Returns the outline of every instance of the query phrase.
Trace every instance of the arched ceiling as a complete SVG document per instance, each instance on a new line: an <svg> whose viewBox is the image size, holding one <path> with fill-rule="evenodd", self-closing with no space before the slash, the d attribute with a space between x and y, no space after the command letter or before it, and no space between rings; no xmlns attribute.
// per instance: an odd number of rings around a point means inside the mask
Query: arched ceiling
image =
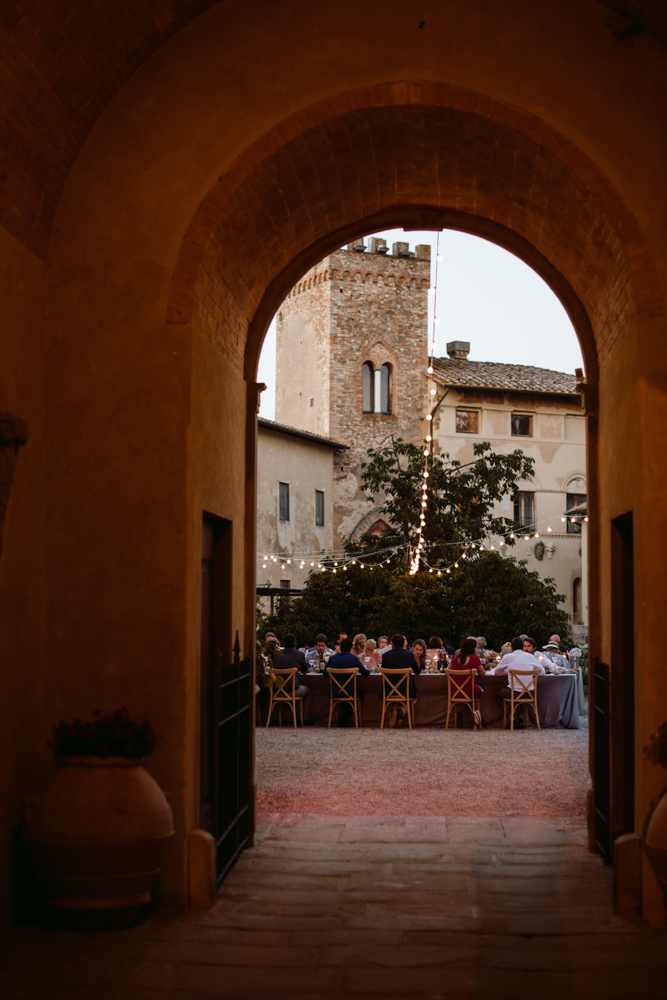
<svg viewBox="0 0 667 1000"><path fill-rule="evenodd" d="M0 176L0 223L39 255L45 257L55 213L67 175L95 121L122 85L161 46L208 9L230 0L2 0L0 7L0 122L2 137ZM667 22L661 0L608 0L606 23L620 41L646 33L667 44Z"/></svg>

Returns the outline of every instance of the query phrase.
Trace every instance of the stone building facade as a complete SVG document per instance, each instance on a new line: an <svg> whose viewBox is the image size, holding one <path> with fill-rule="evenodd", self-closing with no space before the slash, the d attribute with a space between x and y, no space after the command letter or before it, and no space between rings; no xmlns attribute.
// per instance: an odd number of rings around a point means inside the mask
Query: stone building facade
<svg viewBox="0 0 667 1000"><path fill-rule="evenodd" d="M367 246L363 239L329 255L307 273L283 302L277 316L277 364L276 421L349 443L349 451L334 454L334 544L339 547L341 538L371 528L378 520L360 490L361 465L369 448L376 448L393 436L411 440L419 437L419 420L426 401L426 383L422 376L427 349L427 316L430 279L430 246L417 246L412 252L408 243L394 243L390 254L384 240L370 239Z"/></svg>
<svg viewBox="0 0 667 1000"><path fill-rule="evenodd" d="M587 605L583 575L582 515L573 521L564 517L565 510L587 499L585 423L580 388L574 375L527 366L469 361L467 356L471 345L465 341L448 344L449 357L435 359L433 376L437 389L434 418L434 451L465 463L473 460L473 444L488 440L495 452L508 453L518 448L536 461L533 478L522 483L519 498L505 497L496 513L524 524L530 537L520 536L514 547L505 546L501 537L493 540L502 552L527 561L528 569L537 571L543 577L554 577L558 593L566 596L565 610L572 615L574 632L584 636L587 631Z"/></svg>
<svg viewBox="0 0 667 1000"><path fill-rule="evenodd" d="M257 587L265 588L301 589L313 564L322 551L330 552L333 547L333 455L345 453L345 445L320 435L260 418L258 424L258 497L257 520Z"/></svg>

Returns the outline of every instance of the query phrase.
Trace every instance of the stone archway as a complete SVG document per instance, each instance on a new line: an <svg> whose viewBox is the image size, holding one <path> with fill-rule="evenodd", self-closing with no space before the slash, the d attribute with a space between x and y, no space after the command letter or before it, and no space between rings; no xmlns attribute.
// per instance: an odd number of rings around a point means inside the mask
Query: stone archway
<svg viewBox="0 0 667 1000"><path fill-rule="evenodd" d="M600 460L589 472L594 576L608 580L610 563L606 534L610 519L635 508L637 573L643 589L654 595L662 584L659 447L665 404L660 268L666 252L659 211L663 192L660 104L653 84L638 71L645 53L620 44L601 22L597 2L569 3L567 18L524 0L515 14L496 4L481 21L475 5L429 4L428 31L404 29L405 4L353 5L317 10L301 1L266 6L218 4L180 32L168 28L159 54L148 42L127 64L103 100L86 103L86 126L68 130L43 213L29 211L34 199L13 207L18 244L6 235L1 246L12 278L4 290L21 398L3 403L27 418L33 444L21 454L21 468L33 461L31 507L16 483L10 537L2 561L26 635L11 631L7 645L18 668L8 680L13 700L25 699L23 677L34 678L44 697L8 730L7 745L17 755L7 799L15 813L41 767L55 703L67 715L128 701L169 736L154 764L156 777L172 793L178 834L165 879L166 898L182 901L185 891L184 840L197 823L197 674L202 510L233 522L233 626L250 650L253 634L255 369L266 327L278 304L294 282L331 248L385 226L454 227L492 239L519 255L545 278L567 307L585 348L591 452ZM665 699L661 666L640 652L642 639L660 629L662 609L637 595L639 732L645 742ZM602 622L595 641L604 662L612 655L611 594L605 583L597 602ZM38 577L50 599L34 601L33 578L23 567L24 553L38 536L44 542ZM658 784L647 765L637 783L637 829ZM323 51L312 45L311 28L329 39ZM593 492L598 479L605 484L600 503ZM19 225L24 209L36 228Z"/></svg>
<svg viewBox="0 0 667 1000"><path fill-rule="evenodd" d="M397 225L419 228L456 228L497 242L532 266L560 297L579 335L585 359L589 462L590 558L591 648L601 649L600 613L605 600L600 588L600 570L607 556L599 530L602 508L598 491L600 392L614 385L622 368L622 356L640 321L662 315L662 303L657 277L641 233L612 186L579 150L539 121L502 104L455 88L414 83L379 87L346 95L298 114L261 139L211 191L198 210L183 243L172 284L169 312L170 325L191 324L252 387L261 345L269 320L292 285L327 252L360 235ZM254 506L253 417L248 410L246 525ZM246 544L247 601L252 591L254 548ZM606 816L604 838L611 838L611 819ZM603 479L613 474L602 466Z"/></svg>

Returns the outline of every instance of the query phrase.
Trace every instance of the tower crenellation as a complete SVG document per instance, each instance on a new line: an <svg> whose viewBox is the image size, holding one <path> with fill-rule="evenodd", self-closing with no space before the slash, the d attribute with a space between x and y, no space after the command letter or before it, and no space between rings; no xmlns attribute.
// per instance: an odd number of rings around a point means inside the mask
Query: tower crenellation
<svg viewBox="0 0 667 1000"><path fill-rule="evenodd" d="M338 537L369 528L374 517L360 488L361 465L369 448L378 447L393 436L416 441L420 435L420 419L426 400L425 372L427 353L428 290L430 286L430 245L421 245L412 250L407 242L395 242L390 253L385 240L373 237L367 242L358 240L324 258L298 282L282 304L277 317L277 366L276 421L348 442L351 450L335 454L334 503L334 531Z"/></svg>

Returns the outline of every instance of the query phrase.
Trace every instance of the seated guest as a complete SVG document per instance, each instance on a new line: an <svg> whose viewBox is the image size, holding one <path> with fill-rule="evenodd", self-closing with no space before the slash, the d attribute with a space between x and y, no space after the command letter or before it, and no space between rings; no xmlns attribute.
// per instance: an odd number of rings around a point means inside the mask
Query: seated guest
<svg viewBox="0 0 667 1000"><path fill-rule="evenodd" d="M525 637L523 644L523 651L532 654L546 670L548 668L550 659L547 654L541 653L537 651L537 642L531 637Z"/></svg>
<svg viewBox="0 0 667 1000"><path fill-rule="evenodd" d="M425 641L421 639L415 639L412 645L412 652L421 670L425 670L428 664L427 657L427 650Z"/></svg>
<svg viewBox="0 0 667 1000"><path fill-rule="evenodd" d="M486 660L487 656L486 642L486 638L479 635L476 639L476 648L475 653L480 659L483 664Z"/></svg>
<svg viewBox="0 0 667 1000"><path fill-rule="evenodd" d="M337 653L341 651L340 644L341 640L347 638L347 634L344 632L339 632L336 642L335 647L335 652Z"/></svg>
<svg viewBox="0 0 667 1000"><path fill-rule="evenodd" d="M442 640L439 636L432 636L429 641L429 647L426 654L429 665L435 669L441 669L446 662L446 658Z"/></svg>
<svg viewBox="0 0 667 1000"><path fill-rule="evenodd" d="M411 652L405 648L406 640L402 634L395 634L391 639L392 649L384 654L382 660L382 667L392 669L411 669L413 674L420 674L422 669ZM389 717L389 725L392 729L398 722L398 706L392 706ZM412 674L409 678L409 698L414 701L417 697L417 689ZM405 716L406 712L405 706L400 706L401 715Z"/></svg>
<svg viewBox="0 0 667 1000"><path fill-rule="evenodd" d="M351 652L355 655L361 658L364 654L366 642L366 634L360 633L354 636Z"/></svg>
<svg viewBox="0 0 667 1000"><path fill-rule="evenodd" d="M333 650L328 647L325 634L317 634L315 641L315 646L309 649L305 655L309 669L318 672L322 671L329 657L333 654Z"/></svg>
<svg viewBox="0 0 667 1000"><path fill-rule="evenodd" d="M443 639L443 647L449 657L455 655L455 650L448 639Z"/></svg>
<svg viewBox="0 0 667 1000"><path fill-rule="evenodd" d="M361 662L371 671L379 669L381 662L381 656L376 648L376 643L374 639L367 639L365 645L364 653L360 657Z"/></svg>
<svg viewBox="0 0 667 1000"><path fill-rule="evenodd" d="M305 654L296 648L297 642L294 634L288 633L282 638L282 655L274 657L274 667L280 669L287 669L296 666L300 673L307 673L308 669ZM303 716L305 725L311 725L310 718L312 695L311 689L306 685L299 683L295 690L296 697L303 697Z"/></svg>
<svg viewBox="0 0 667 1000"><path fill-rule="evenodd" d="M389 651L391 647L387 636L381 636L378 641L377 650L379 657L382 658L385 652Z"/></svg>
<svg viewBox="0 0 667 1000"><path fill-rule="evenodd" d="M497 675L507 674L510 669L525 671L532 670L538 670L544 674L545 670L543 666L532 653L524 651L524 641L530 637L517 636L511 640L512 652L504 656L501 661L494 669L493 673ZM511 687L507 686L495 693L496 701L502 710L504 698L511 698ZM526 679L512 678L514 688L516 692L522 692L524 685L527 690L532 690L534 681L526 684ZM524 719L520 719L518 723L519 728L525 727ZM506 723L506 728L510 728L511 720ZM526 713L525 706L522 712Z"/></svg>
<svg viewBox="0 0 667 1000"><path fill-rule="evenodd" d="M453 657L448 668L454 670L476 670L477 674L483 677L486 675L479 656L475 652L477 645L477 639L472 637L468 637L461 644L461 651ZM474 695L476 699L480 699L483 693L482 687L475 682L474 689ZM470 680L464 682L462 690L466 695L470 695ZM475 709L475 718L477 722L481 723L482 719L480 710Z"/></svg>
<svg viewBox="0 0 667 1000"><path fill-rule="evenodd" d="M356 667L362 676L370 676L370 671L360 660L358 656L351 652L352 646L352 640L344 636L340 642L341 650L330 657L323 671L326 675L329 668L348 669ZM340 727L347 727L352 711L351 704L339 704L338 709L338 723ZM351 696L354 692L354 679L352 675L342 683L342 690ZM363 701L363 693L357 684L357 696L359 701ZM334 694L337 690L342 695L337 684L334 688Z"/></svg>

